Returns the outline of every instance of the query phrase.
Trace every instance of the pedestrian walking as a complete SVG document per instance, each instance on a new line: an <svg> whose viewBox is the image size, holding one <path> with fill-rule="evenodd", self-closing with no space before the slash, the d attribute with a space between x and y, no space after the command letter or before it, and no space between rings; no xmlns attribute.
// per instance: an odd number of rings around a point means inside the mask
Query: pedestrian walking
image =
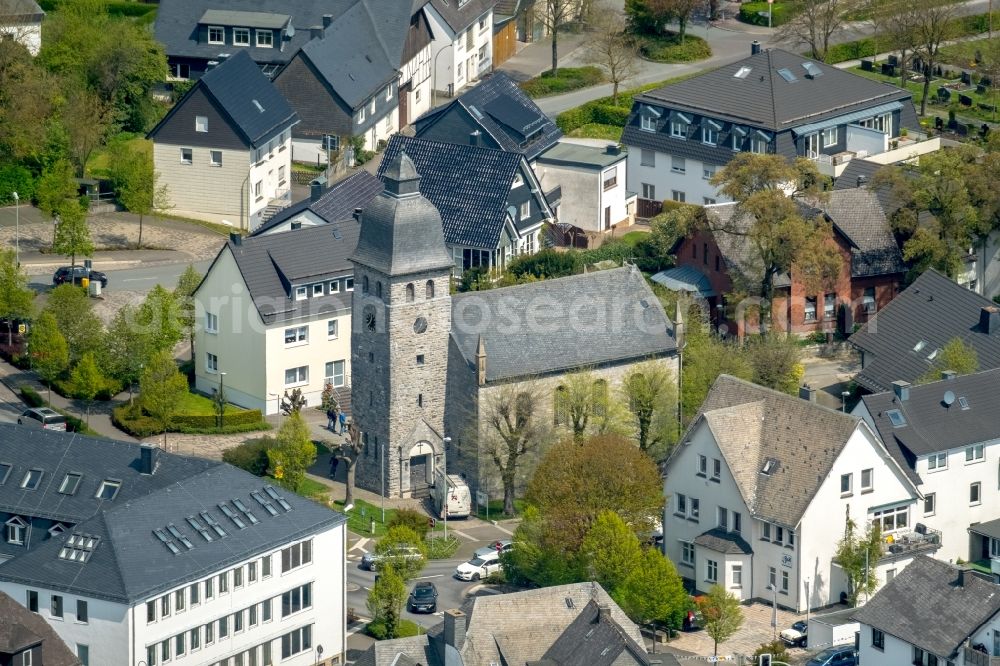
<svg viewBox="0 0 1000 666"><path fill-rule="evenodd" d="M331 405L328 409L326 413L328 418L328 422L327 429L336 432L337 416L337 411L335 406Z"/></svg>
<svg viewBox="0 0 1000 666"><path fill-rule="evenodd" d="M337 468L339 464L339 459L335 453L331 455L330 464L329 479L336 479L336 474Z"/></svg>
<svg viewBox="0 0 1000 666"><path fill-rule="evenodd" d="M341 411L339 415L340 434L346 434L346 421L347 421L345 412Z"/></svg>

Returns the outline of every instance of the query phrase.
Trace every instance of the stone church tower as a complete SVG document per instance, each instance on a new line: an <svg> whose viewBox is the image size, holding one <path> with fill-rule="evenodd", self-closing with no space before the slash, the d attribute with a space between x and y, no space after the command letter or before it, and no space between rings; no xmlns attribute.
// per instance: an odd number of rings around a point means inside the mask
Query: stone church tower
<svg viewBox="0 0 1000 666"><path fill-rule="evenodd" d="M422 496L434 481L435 465L443 465L445 394L451 317L450 276L452 262L444 242L441 217L437 209L419 191L420 178L410 158L401 151L383 174L384 190L362 213L359 242L353 256L355 284L352 303L352 417L361 430L366 443L357 468L358 485L394 497Z"/></svg>

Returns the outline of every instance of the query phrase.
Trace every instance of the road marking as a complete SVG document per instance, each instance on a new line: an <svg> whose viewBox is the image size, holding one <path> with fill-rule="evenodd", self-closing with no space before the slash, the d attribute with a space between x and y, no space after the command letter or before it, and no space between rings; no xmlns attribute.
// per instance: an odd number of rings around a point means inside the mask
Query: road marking
<svg viewBox="0 0 1000 666"><path fill-rule="evenodd" d="M472 541L476 541L478 540L465 533L456 529L453 529L451 533L456 534L468 540Z"/></svg>
<svg viewBox="0 0 1000 666"><path fill-rule="evenodd" d="M364 546L367 544L370 539L366 537L363 537L350 548L348 552L359 549L364 550Z"/></svg>
<svg viewBox="0 0 1000 666"><path fill-rule="evenodd" d="M414 578L413 580L419 580L435 578L442 577L445 575L443 574L438 574L434 575L431 575L419 577Z"/></svg>
<svg viewBox="0 0 1000 666"><path fill-rule="evenodd" d="M495 528L508 535L513 536L514 536L514 534L506 529L504 528L499 525L494 525Z"/></svg>
<svg viewBox="0 0 1000 666"><path fill-rule="evenodd" d="M147 281L152 280L156 280L159 278L155 276L150 276L152 277L132 278L120 280L123 282Z"/></svg>

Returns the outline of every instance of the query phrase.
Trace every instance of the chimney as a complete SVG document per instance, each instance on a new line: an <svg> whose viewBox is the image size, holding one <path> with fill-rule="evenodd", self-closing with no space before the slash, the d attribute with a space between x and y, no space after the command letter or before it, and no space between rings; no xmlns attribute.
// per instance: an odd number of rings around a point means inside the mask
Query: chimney
<svg viewBox="0 0 1000 666"><path fill-rule="evenodd" d="M319 39L323 37L324 32L323 27L319 26L311 26L310 29L310 39Z"/></svg>
<svg viewBox="0 0 1000 666"><path fill-rule="evenodd" d="M478 386L484 386L486 382L486 364L487 360L485 342L481 334L479 338L475 357L476 361L477 380Z"/></svg>
<svg viewBox="0 0 1000 666"><path fill-rule="evenodd" d="M473 146L479 146L480 144L481 130L475 130L469 134L469 144Z"/></svg>
<svg viewBox="0 0 1000 666"><path fill-rule="evenodd" d="M909 397L909 392L911 384L908 382L899 380L892 383L894 395L901 402L906 402Z"/></svg>
<svg viewBox="0 0 1000 666"><path fill-rule="evenodd" d="M941 379L947 381L954 380L957 375L956 371L950 370L945 370L941 372Z"/></svg>
<svg viewBox="0 0 1000 666"><path fill-rule="evenodd" d="M965 579L966 569L959 569L957 573L957 586L961 588L965 586Z"/></svg>
<svg viewBox="0 0 1000 666"><path fill-rule="evenodd" d="M322 17L322 27L325 28L329 27L332 23L334 17L330 14L324 14Z"/></svg>
<svg viewBox="0 0 1000 666"><path fill-rule="evenodd" d="M611 621L611 610L608 604L602 603L598 605L598 623L602 620Z"/></svg>
<svg viewBox="0 0 1000 666"><path fill-rule="evenodd" d="M139 473L145 475L154 475L159 449L154 445L149 445L143 444L140 448Z"/></svg>
<svg viewBox="0 0 1000 666"><path fill-rule="evenodd" d="M352 216L354 220L360 222L362 217L363 209L361 208L355 208L353 211Z"/></svg>
<svg viewBox="0 0 1000 666"><path fill-rule="evenodd" d="M803 384L799 389L799 397L810 402L815 403L817 399L816 390L812 388L807 384Z"/></svg>
<svg viewBox="0 0 1000 666"><path fill-rule="evenodd" d="M466 615L460 609L449 609L444 612L444 639L446 644L451 646L460 652L464 646L466 630Z"/></svg>
<svg viewBox="0 0 1000 666"><path fill-rule="evenodd" d="M620 155L621 151L619 145L615 144L610 144L606 146L606 154L614 156Z"/></svg>
<svg viewBox="0 0 1000 666"><path fill-rule="evenodd" d="M751 44L751 55L756 55L762 52L762 48L760 43L758 40L754 40Z"/></svg>
<svg viewBox="0 0 1000 666"><path fill-rule="evenodd" d="M243 239L241 234L236 232L230 232L229 237L230 242L234 245L238 247L242 245L242 241Z"/></svg>
<svg viewBox="0 0 1000 666"><path fill-rule="evenodd" d="M868 179L866 175L858 175L856 182L856 187L860 188L864 187L867 183Z"/></svg>
<svg viewBox="0 0 1000 666"><path fill-rule="evenodd" d="M1000 334L1000 307L992 305L982 307L980 314L980 330L988 335Z"/></svg>
<svg viewBox="0 0 1000 666"><path fill-rule="evenodd" d="M310 181L310 201L314 202L318 200L322 195L326 181L326 178L318 178Z"/></svg>

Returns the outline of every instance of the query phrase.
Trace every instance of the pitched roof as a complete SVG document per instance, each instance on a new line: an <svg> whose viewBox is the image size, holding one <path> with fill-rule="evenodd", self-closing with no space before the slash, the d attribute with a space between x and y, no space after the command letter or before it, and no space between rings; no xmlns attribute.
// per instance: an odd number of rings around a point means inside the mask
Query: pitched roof
<svg viewBox="0 0 1000 666"><path fill-rule="evenodd" d="M745 502L755 517L795 529L813 498L860 422L856 417L727 375L720 375L713 385L689 431L704 421L710 429L724 457ZM812 426L806 430L796 424L808 423ZM767 474L762 471L770 460ZM672 458L684 448L678 447Z"/></svg>
<svg viewBox="0 0 1000 666"><path fill-rule="evenodd" d="M452 300L452 340L470 367L475 368L476 352L481 338L486 349L486 380L490 382L519 377L530 377L599 365L671 354L677 349L673 325L638 269L630 266L503 288L453 295Z"/></svg>
<svg viewBox="0 0 1000 666"><path fill-rule="evenodd" d="M245 238L237 244L231 238L220 251L212 265L226 252L232 253L254 304L264 323L268 324L306 316L343 310L350 307L350 292L342 292L298 300L294 299L294 287L352 275L353 267L349 260L356 247L361 225L352 220Z"/></svg>
<svg viewBox="0 0 1000 666"><path fill-rule="evenodd" d="M348 177L332 185L314 201L309 197L284 209L253 231L252 236L263 235L307 210L327 223L352 220L355 208L365 208L383 189L382 181L369 172L362 169Z"/></svg>
<svg viewBox="0 0 1000 666"><path fill-rule="evenodd" d="M425 633L417 636L377 641L354 662L354 666L404 666L408 665L431 666L444 666L444 661L438 658L438 653L428 635Z"/></svg>
<svg viewBox="0 0 1000 666"><path fill-rule="evenodd" d="M485 13L493 8L498 0L468 0L464 3L446 0L430 0L429 4L439 13L442 18L454 32L460 33L470 26Z"/></svg>
<svg viewBox="0 0 1000 666"><path fill-rule="evenodd" d="M913 382L926 373L933 363L929 356L953 339L958 338L977 352L980 371L1000 367L1000 331L989 334L979 325L983 307L994 307L994 303L931 269L921 274L910 286L892 300L850 337L850 342L864 353L863 367L855 380L866 390L877 392L890 390L893 382L899 380Z"/></svg>
<svg viewBox="0 0 1000 666"><path fill-rule="evenodd" d="M416 121L416 136L420 136L448 113L462 112L505 151L524 153L528 161L532 160L557 143L562 134L561 130L507 74L499 71L486 76L476 85L446 105L429 111ZM454 143L468 143L468 136L454 136Z"/></svg>
<svg viewBox="0 0 1000 666"><path fill-rule="evenodd" d="M827 200L818 206L831 220L836 230L845 236L851 244L851 273L854 278L906 272L906 268L898 245L893 236L887 217L876 193L871 188L851 188L829 191Z"/></svg>
<svg viewBox="0 0 1000 666"><path fill-rule="evenodd" d="M590 666L612 666L617 664L632 663L647 665L651 663L645 648L637 642L618 624L610 618L610 613L603 615L597 601L591 600L546 652L538 663L556 666L572 666L583 664ZM632 659L624 662L626 652Z"/></svg>
<svg viewBox="0 0 1000 666"><path fill-rule="evenodd" d="M745 287L752 288L759 285L764 271L764 267L759 255L746 240L745 236L753 224L753 216L739 209L736 203L705 205L705 213L715 218L720 227L731 230L732 233L721 231L712 234L730 276ZM774 276L774 286L779 287L788 287L791 279L786 271Z"/></svg>
<svg viewBox="0 0 1000 666"><path fill-rule="evenodd" d="M40 614L31 612L4 592L0 592L0 653L12 654L41 643L40 665L48 666L80 666L79 660Z"/></svg>
<svg viewBox="0 0 1000 666"><path fill-rule="evenodd" d="M730 532L721 528L713 528L701 534L694 539L694 544L703 546L715 552L726 554L752 554L753 550L749 543L738 533Z"/></svg>
<svg viewBox="0 0 1000 666"><path fill-rule="evenodd" d="M124 484L114 500L93 502L90 515L70 526L64 534L48 538L0 566L0 580L65 591L83 596L132 603L292 541L344 523L345 517L295 494L280 492L290 509L277 508L272 516L251 493L266 497L264 481L230 465L159 452L153 475L140 475L137 468L141 445L89 438L73 434L34 430L5 425L0 426L0 458L32 461L17 466L52 467L53 472L42 477L42 488L50 505L57 506L65 496L58 493L65 471L102 469L95 477L84 476L76 495L90 499L96 492L96 485L104 478L121 478ZM239 499L254 514L258 522L239 529L219 508L220 504ZM187 516L196 516L205 511L226 533L208 542L186 522ZM166 529L171 525L189 540L172 552L153 531ZM92 541L84 558L66 558L79 534ZM20 515L44 515L44 510L31 512L21 509ZM40 491L27 491L17 485L16 491L27 496Z"/></svg>
<svg viewBox="0 0 1000 666"><path fill-rule="evenodd" d="M0 0L0 17L10 22L36 22L40 21L44 18L45 13L35 0Z"/></svg>
<svg viewBox="0 0 1000 666"><path fill-rule="evenodd" d="M951 659L965 641L1000 611L1000 587L954 565L925 556L918 556L878 592L863 606L855 612L854 619L944 659Z"/></svg>
<svg viewBox="0 0 1000 666"><path fill-rule="evenodd" d="M808 124L860 110L893 102L912 103L910 93L892 85L874 81L827 64L780 49L772 48L689 79L646 92L636 97L636 101L669 106L778 131ZM808 77L803 63L820 72L820 76ZM779 70L787 70L796 80L787 81ZM750 68L743 76L735 76L745 68Z"/></svg>
<svg viewBox="0 0 1000 666"><path fill-rule="evenodd" d="M1000 368L911 387L906 401L900 401L892 391L862 396L862 400L872 418L879 436L900 465L914 474L915 457L963 447L996 439L1000 434ZM903 426L894 426L888 414L889 410L898 410L903 420ZM952 404L946 404L945 393L951 391Z"/></svg>
<svg viewBox="0 0 1000 666"><path fill-rule="evenodd" d="M452 144L415 138L397 134L391 137L378 170L379 177L400 151L404 151L412 160L421 177L420 192L435 205L441 216L446 244L492 249L498 246L504 226L509 219L508 200L514 181L524 162L524 155L465 144Z"/></svg>

